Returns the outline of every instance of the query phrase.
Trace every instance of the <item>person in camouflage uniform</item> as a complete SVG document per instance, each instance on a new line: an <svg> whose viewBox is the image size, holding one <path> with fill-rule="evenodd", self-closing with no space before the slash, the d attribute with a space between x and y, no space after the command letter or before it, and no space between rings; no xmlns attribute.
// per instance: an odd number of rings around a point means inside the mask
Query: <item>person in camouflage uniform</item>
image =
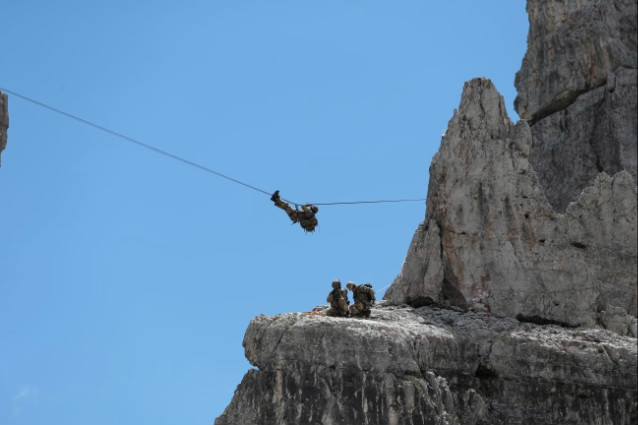
<svg viewBox="0 0 638 425"><path fill-rule="evenodd" d="M348 282L346 287L353 292L354 303L348 307L351 316L360 317L370 317L371 311L371 306L376 302L375 293L371 284L367 283L368 284L357 285L353 282Z"/></svg>
<svg viewBox="0 0 638 425"><path fill-rule="evenodd" d="M318 207L311 204L305 204L301 206L301 210L292 208L291 205L281 199L279 195L279 189L272 194L271 199L275 205L285 211L293 223L299 223L302 228L307 232L313 232L318 224L318 220L315 216L318 211Z"/></svg>
<svg viewBox="0 0 638 425"><path fill-rule="evenodd" d="M341 288L341 282L338 280L334 280L332 283L332 287L333 289L330 293L327 298L327 302L330 303L331 308L325 313L329 316L338 317L346 317L349 315L349 311L348 307L349 303L347 290Z"/></svg>

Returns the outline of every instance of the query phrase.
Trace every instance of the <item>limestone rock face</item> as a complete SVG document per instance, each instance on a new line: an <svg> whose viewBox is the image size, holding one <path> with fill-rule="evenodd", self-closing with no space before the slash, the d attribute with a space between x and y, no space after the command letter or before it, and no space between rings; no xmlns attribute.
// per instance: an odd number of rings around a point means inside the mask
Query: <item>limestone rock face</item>
<svg viewBox="0 0 638 425"><path fill-rule="evenodd" d="M637 102L637 0L528 0L527 7L530 23L527 52L515 80L518 96L515 101L515 107L520 116L532 125L533 142L530 159L551 204L561 213L601 171L611 175L624 169L628 171L636 183L638 126L636 118Z"/></svg>
<svg viewBox="0 0 638 425"><path fill-rule="evenodd" d="M580 94L605 85L610 74L622 68L635 69L637 61L636 42L637 38L636 15L636 0L527 0L527 9L530 25L528 37L528 48L515 81L518 92L515 107L520 116L527 121L536 121L572 103Z"/></svg>
<svg viewBox="0 0 638 425"><path fill-rule="evenodd" d="M7 143L7 130L9 126L8 103L8 99L5 93L0 92L0 155L5 148Z"/></svg>
<svg viewBox="0 0 638 425"><path fill-rule="evenodd" d="M630 174L624 170L611 177L602 173L563 214L555 212L547 200L529 159L532 137L528 124L524 120L514 125L507 116L502 98L488 79L476 79L466 83L459 109L454 115L431 166L426 219L416 231L400 274L384 297L395 303L409 302L413 305L429 301L461 308L484 308L499 316L518 317L522 320L558 323L570 326L592 326L603 323L601 312L614 311L615 319L608 319L613 330L623 335L634 333L636 310L637 226L636 187Z"/></svg>
<svg viewBox="0 0 638 425"><path fill-rule="evenodd" d="M246 374L225 412L215 421L216 425L271 425L359 424L364 425L559 424L631 424L636 422L636 345L634 339L613 335L599 329L577 330L519 322L513 319L497 319L486 314L460 313L428 307L419 308L386 306L374 308L371 319L343 319L296 313L257 317L250 323L244 339L245 355L256 368ZM327 305L316 310L325 311Z"/></svg>

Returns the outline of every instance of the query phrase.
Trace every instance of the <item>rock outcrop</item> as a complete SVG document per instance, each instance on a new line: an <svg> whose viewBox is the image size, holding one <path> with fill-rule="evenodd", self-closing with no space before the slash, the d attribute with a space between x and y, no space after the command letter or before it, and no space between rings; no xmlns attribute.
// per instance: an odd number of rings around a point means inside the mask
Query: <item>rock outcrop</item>
<svg viewBox="0 0 638 425"><path fill-rule="evenodd" d="M514 319L498 319L483 313L460 313L428 307L374 307L371 319L342 319L298 313L256 317L250 324L244 339L245 355L256 368L246 374L225 412L215 421L215 425L267 425L318 424L396 425L527 424L636 424L636 339L618 337L600 329L578 330L519 322Z"/></svg>
<svg viewBox="0 0 638 425"><path fill-rule="evenodd" d="M637 0L528 0L527 7L530 23L527 52L515 81L518 93L515 105L518 114L530 123L534 142L530 154L530 160L550 202L557 211L563 212L596 177L601 171L611 175L626 169L636 182L638 125L636 116L637 106Z"/></svg>
<svg viewBox="0 0 638 425"><path fill-rule="evenodd" d="M8 103L8 99L5 93L0 92L0 165L1 163L1 152L5 149L7 142L7 130L9 126Z"/></svg>
<svg viewBox="0 0 638 425"><path fill-rule="evenodd" d="M459 109L455 113L431 166L426 219L416 231L400 274L384 297L395 303L406 302L416 306L431 302L462 308L488 309L492 314L545 323L557 323L569 326L606 325L622 335L636 335L637 214L636 189L632 176L624 170L611 177L602 173L563 214L557 213L548 202L529 159L533 136L525 120L513 125L507 116L502 98L488 79L476 79L466 83Z"/></svg>

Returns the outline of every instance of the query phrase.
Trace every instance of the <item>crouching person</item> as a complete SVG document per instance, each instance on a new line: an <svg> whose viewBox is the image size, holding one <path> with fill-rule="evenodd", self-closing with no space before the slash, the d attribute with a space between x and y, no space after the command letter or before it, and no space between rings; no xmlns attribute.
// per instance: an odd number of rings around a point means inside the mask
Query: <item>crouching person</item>
<svg viewBox="0 0 638 425"><path fill-rule="evenodd" d="M371 307L376 301L374 289L373 289L371 284L367 283L361 285L357 285L353 282L348 282L346 286L353 294L354 303L349 308L349 312L351 316L360 317L370 317L371 311Z"/></svg>
<svg viewBox="0 0 638 425"><path fill-rule="evenodd" d="M332 282L332 290L327 298L327 302L330 303L331 308L325 313L329 316L338 317L347 317L349 313L348 307L349 303L347 290L341 288L341 283L338 279Z"/></svg>

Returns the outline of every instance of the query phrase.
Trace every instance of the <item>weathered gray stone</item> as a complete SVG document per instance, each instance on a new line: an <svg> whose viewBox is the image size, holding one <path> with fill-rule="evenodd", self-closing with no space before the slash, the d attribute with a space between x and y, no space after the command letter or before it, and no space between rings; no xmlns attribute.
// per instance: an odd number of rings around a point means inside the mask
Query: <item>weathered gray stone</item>
<svg viewBox="0 0 638 425"><path fill-rule="evenodd" d="M531 151L530 160L553 207L559 211L564 211L569 203L575 200L578 194L594 180L599 172L613 174L625 169L633 176L635 183L636 169L637 124L636 117L638 92L636 88L637 70L623 69L617 75L611 75L608 86L603 86L584 93L571 105L540 120L532 126L533 146Z"/></svg>
<svg viewBox="0 0 638 425"><path fill-rule="evenodd" d="M534 122L554 112L564 109L582 93L605 85L610 74L622 68L636 69L637 57L636 0L527 0L527 9L530 25L528 36L528 49L524 57L520 71L516 75L515 83L518 93L515 103L516 110L523 119Z"/></svg>
<svg viewBox="0 0 638 425"><path fill-rule="evenodd" d="M375 307L369 320L324 317L306 313L296 313L256 317L249 326L244 339L245 355L257 369L248 372L224 413L215 421L215 425L306 424L357 424L368 425L441 424L630 424L636 422L636 340L593 329L578 330L521 323L511 319L497 319L486 314L460 313L433 308Z"/></svg>
<svg viewBox="0 0 638 425"><path fill-rule="evenodd" d="M431 163L426 219L416 231L400 274L386 293L385 298L395 303L419 304L423 299L467 309L477 302L497 316L519 317L523 320L560 323L571 326L593 326L601 323L599 311L622 311L622 320L608 320L614 330L624 335L630 332L630 326L618 327L627 314L636 316L637 221L636 190L632 177L624 170L612 177L602 173L563 214L555 212L547 200L529 160L532 138L529 126L524 120L514 125L507 116L502 98L488 79L476 79L466 83L459 109L455 113L442 140L441 147Z"/></svg>
<svg viewBox="0 0 638 425"><path fill-rule="evenodd" d="M9 126L8 103L8 99L7 94L0 92L0 165L1 163L1 155L2 151L6 148L7 140L7 130Z"/></svg>
<svg viewBox="0 0 638 425"><path fill-rule="evenodd" d="M518 114L532 125L533 143L530 159L548 199L557 211L563 212L594 179L600 171L612 175L624 169L632 175L635 183L637 174L636 166L638 131L636 112L638 107L636 42L637 38L636 0L560 0L529 0L527 6L530 22L528 49L515 82L518 92L515 104Z"/></svg>

